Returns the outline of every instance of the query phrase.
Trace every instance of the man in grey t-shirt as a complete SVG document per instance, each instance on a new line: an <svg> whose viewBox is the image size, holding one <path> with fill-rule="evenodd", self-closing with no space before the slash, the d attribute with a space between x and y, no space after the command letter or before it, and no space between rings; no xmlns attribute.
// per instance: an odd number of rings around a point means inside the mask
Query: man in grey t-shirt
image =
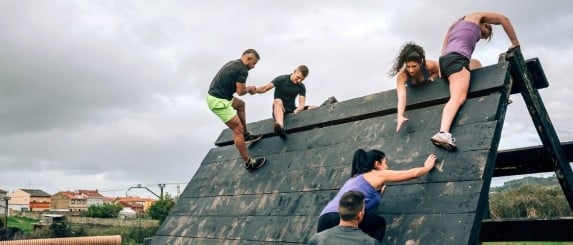
<svg viewBox="0 0 573 245"><path fill-rule="evenodd" d="M339 206L340 222L338 226L331 228L315 234L310 238L307 244L310 245L332 245L359 244L376 245L380 244L377 240L371 237L358 228L358 226L362 220L365 212L365 197L361 192L355 191L349 191L344 193L339 202Z"/></svg>

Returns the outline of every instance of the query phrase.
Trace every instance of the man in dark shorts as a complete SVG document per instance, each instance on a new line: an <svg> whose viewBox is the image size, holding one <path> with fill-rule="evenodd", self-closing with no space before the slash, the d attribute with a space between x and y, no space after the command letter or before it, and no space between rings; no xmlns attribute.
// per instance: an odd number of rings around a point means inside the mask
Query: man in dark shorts
<svg viewBox="0 0 573 245"><path fill-rule="evenodd" d="M250 69L254 68L260 58L259 54L253 49L246 49L239 59L231 61L224 65L214 77L209 87L207 101L209 109L223 121L233 132L233 137L234 143L244 161L244 167L250 172L259 168L265 164L266 158L251 158L248 153L246 145L262 139L262 135L255 135L248 132L246 123L245 110L245 102L232 94L236 93L241 96L247 93L252 93L256 86L246 86L246 80Z"/></svg>
<svg viewBox="0 0 573 245"><path fill-rule="evenodd" d="M309 68L305 65L300 65L290 74L282 75L277 77L272 81L260 87L256 87L252 94L259 93L264 93L273 88L275 88L273 105L273 116L275 120L273 127L275 132L282 138L287 138L284 129L284 115L292 113L296 114L301 111L309 109L316 108L316 106L305 106L306 98L306 86L302 83L309 73ZM295 100L298 95L298 107L295 105Z"/></svg>

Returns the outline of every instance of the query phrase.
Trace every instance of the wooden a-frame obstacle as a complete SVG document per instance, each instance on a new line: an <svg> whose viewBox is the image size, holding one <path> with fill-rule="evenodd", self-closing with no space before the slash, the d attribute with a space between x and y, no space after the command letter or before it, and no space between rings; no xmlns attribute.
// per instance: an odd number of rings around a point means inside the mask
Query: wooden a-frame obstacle
<svg viewBox="0 0 573 245"><path fill-rule="evenodd" d="M551 170L555 172L569 204L573 209L573 177L569 163L573 152L571 144L561 145L536 89L549 86L538 59L524 60L520 50L516 49L506 54L505 58L497 64L472 71L471 84L467 102L459 111L452 128L458 144L458 152L447 152L434 146L429 139L439 127L442 109L449 96L448 84L440 79L432 83L408 89L407 113L410 119L399 133L395 133L396 91L392 90L324 106L285 117L287 139L283 140L273 133L272 118L248 124L250 131L266 135L261 141L249 147L250 155L267 157L268 163L257 171L249 173L242 166L242 161L233 145L231 131L225 128L216 141L216 147L210 150L167 218L153 237L146 239L146 244L304 244L315 232L319 212L349 177L352 156L356 149L381 149L388 155L390 168L398 170L421 166L429 153L436 153L442 168L416 180L388 185L379 211L388 222L384 244L404 244L409 241L419 244L477 244L482 241L533 240L573 240L571 219L494 221L488 219L488 196L492 177ZM522 93L544 147L531 148L497 152L510 94Z"/></svg>

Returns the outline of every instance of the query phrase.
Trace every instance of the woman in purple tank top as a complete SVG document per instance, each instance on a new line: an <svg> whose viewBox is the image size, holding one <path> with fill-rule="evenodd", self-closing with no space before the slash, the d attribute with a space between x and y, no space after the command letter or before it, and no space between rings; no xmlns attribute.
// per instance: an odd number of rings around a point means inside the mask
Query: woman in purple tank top
<svg viewBox="0 0 573 245"><path fill-rule="evenodd" d="M443 109L440 128L439 132L432 136L431 140L436 146L440 146L447 150L453 151L457 149L454 138L450 132L451 125L460 107L465 103L470 83L470 60L477 42L481 39L490 39L492 35L492 25L501 25L506 33L511 42L510 49L520 45L513 27L510 21L507 17L497 13L489 12L479 12L469 14L456 21L450 28L447 33L443 42L442 49L442 55L439 59L441 77L449 80L450 98Z"/></svg>

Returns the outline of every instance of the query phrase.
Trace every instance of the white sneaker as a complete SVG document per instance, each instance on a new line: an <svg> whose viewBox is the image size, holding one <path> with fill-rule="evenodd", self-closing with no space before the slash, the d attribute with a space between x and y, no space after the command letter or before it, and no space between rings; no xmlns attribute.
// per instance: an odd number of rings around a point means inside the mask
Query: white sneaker
<svg viewBox="0 0 573 245"><path fill-rule="evenodd" d="M454 142L455 142L455 138L449 133L443 132L439 132L432 136L431 139L432 143L437 146L441 147L449 151L453 151L457 150L457 147Z"/></svg>

